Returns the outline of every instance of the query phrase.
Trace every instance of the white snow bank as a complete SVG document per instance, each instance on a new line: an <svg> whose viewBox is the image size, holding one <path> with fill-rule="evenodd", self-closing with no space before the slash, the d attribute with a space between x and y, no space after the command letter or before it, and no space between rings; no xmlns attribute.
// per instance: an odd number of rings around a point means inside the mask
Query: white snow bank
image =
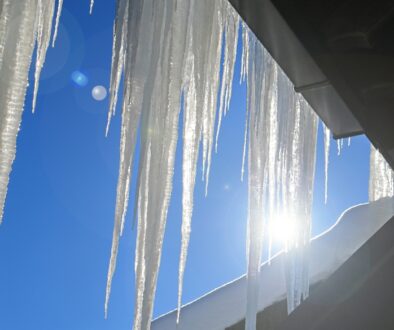
<svg viewBox="0 0 394 330"><path fill-rule="evenodd" d="M328 277L337 269L390 219L394 214L394 198L393 197L355 206L345 211L330 229L314 238L311 244L310 275L310 283L314 284ZM196 330L200 329L213 330L222 330L245 318L246 296L246 277L244 276L229 283L182 307L181 319L177 329L176 324L176 311L173 311L154 320L151 326L152 330ZM273 303L286 298L286 284L284 276L284 253L280 253L271 261L271 265L263 264L260 275L259 312Z"/></svg>

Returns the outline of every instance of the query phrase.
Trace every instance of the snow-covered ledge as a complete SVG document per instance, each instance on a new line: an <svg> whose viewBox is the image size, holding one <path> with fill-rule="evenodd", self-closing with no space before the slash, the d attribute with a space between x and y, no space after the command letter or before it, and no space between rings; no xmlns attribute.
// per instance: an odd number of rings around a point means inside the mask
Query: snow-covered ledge
<svg viewBox="0 0 394 330"><path fill-rule="evenodd" d="M354 206L345 211L331 228L313 239L311 248L310 277L311 285L327 278L336 270L372 236L394 215L394 198L393 197ZM181 320L177 329L176 326L176 310L159 317L152 322L152 330L195 330L199 329L216 330L222 330L245 318L246 278L243 276L227 284L182 307ZM261 271L261 288L259 296L259 311L286 297L286 287L284 275L284 253L280 253L271 261L271 265L263 264Z"/></svg>

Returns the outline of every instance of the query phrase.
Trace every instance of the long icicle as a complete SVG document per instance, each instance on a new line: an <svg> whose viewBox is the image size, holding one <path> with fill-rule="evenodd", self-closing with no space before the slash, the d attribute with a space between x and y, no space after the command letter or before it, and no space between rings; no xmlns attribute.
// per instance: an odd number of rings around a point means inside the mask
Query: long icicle
<svg viewBox="0 0 394 330"><path fill-rule="evenodd" d="M35 77L36 79L33 105L35 104L38 87L38 81L48 46L53 18L53 12L54 0L44 3L40 0L33 0L17 1L5 0L0 2L0 74L2 78L0 82L0 194L0 224L2 220L4 205L12 165L16 151L16 140L21 120L28 81L28 74L30 67L34 48L37 42L37 53Z"/></svg>
<svg viewBox="0 0 394 330"><path fill-rule="evenodd" d="M127 38L128 16L129 0L117 0L116 16L113 31L113 40L112 59L111 68L110 91L110 102L106 130L106 135L108 135L109 128L112 116L115 114L115 110L117 105L120 83L124 67Z"/></svg>
<svg viewBox="0 0 394 330"><path fill-rule="evenodd" d="M202 144L203 174L207 190L215 132L217 138L222 116L228 110L235 57L238 19L227 2L194 0L158 2L153 0L141 0L131 1L119 0L114 28L114 52L112 64L110 119L114 112L121 73L124 69L124 96L122 116L120 164L112 248L108 276L105 307L106 311L115 267L120 235L123 230L129 192L131 172L138 129L141 143L137 180L137 195L135 199L135 212L138 218L138 228L135 267L136 275L136 297L133 329L149 329L151 320L164 232L171 193L175 152L178 136L178 121L182 92L184 96L182 238L179 271L177 323L180 319L183 280L190 237L196 167L200 140ZM243 31L243 38L248 44L243 52L242 77L247 76L248 92L247 126L245 142L249 151L248 284L247 328L253 329L256 317L259 268L264 238L269 237L267 229L274 223L278 210L297 215L290 224L302 227L295 241L285 243L289 250L302 245L298 259L289 268L288 290L291 294L289 310L307 295L307 254L310 231L310 181L315 169L308 160L314 158L316 117L306 117L309 109L303 99L295 95L293 87L267 52L249 32ZM219 77L223 32L225 38L222 86ZM294 197L303 193L306 199L299 205ZM282 93L288 101L287 106L278 102ZM283 114L287 108L293 119L286 121ZM220 107L216 106L220 89ZM218 110L218 127L214 130ZM311 147L302 148L306 140ZM284 182L291 177L289 186ZM286 133L289 128L293 134Z"/></svg>
<svg viewBox="0 0 394 330"><path fill-rule="evenodd" d="M58 32L60 21L61 14L62 12L63 4L63 0L58 0L58 5L57 9L56 20L54 32L52 40L52 47L55 47L56 39L57 41Z"/></svg>
<svg viewBox="0 0 394 330"><path fill-rule="evenodd" d="M379 151L371 144L370 159L370 168L369 191L369 201L375 201L381 198L394 196L394 172Z"/></svg>
<svg viewBox="0 0 394 330"><path fill-rule="evenodd" d="M246 25L243 21L241 25L242 27L242 42L243 46L242 51L240 83L241 83L247 79L248 70L249 66L249 33ZM247 151L248 132L249 114L249 106L247 103L246 110L245 122L244 133L244 139L242 159L241 172L241 182L244 178L245 167L245 163ZM247 97L247 102L249 100Z"/></svg>
<svg viewBox="0 0 394 330"><path fill-rule="evenodd" d="M33 95L32 108L32 112L35 112L37 96L39 86L39 82L41 73L44 63L47 51L50 43L52 27L52 23L54 14L55 6L55 0L49 0L46 1L42 0L38 0L37 11L37 50L35 68L35 79Z"/></svg>
<svg viewBox="0 0 394 330"><path fill-rule="evenodd" d="M179 305L181 301L183 276L189 239L196 163L200 138L202 142L204 175L207 190L214 139L218 96L222 35L226 31L224 75L222 80L217 135L221 120L229 105L238 30L231 27L237 18L230 15L228 2L187 0L182 3L175 0L160 2L153 0L132 0L118 4L119 25L115 23L114 55L111 82L111 117L116 106L116 97L122 70L125 80L122 116L120 164L112 248L108 276L105 307L106 311L116 262L119 240L124 224L130 188L131 170L140 122L141 153L137 183L138 234L135 266L136 272L136 296L134 329L149 329L151 320L164 232L171 193L175 153L178 136L178 123L182 91L189 93L185 102L185 126L192 129L183 133L186 148L184 154L183 236L180 266ZM291 294L290 310L307 294L307 253L310 231L311 182L314 170L316 119L309 115L307 103L298 95L293 97L294 129L292 140L279 139L285 123L280 118L278 100L281 90L277 90L281 71L263 47L255 40L248 43L244 59L242 77L248 69L249 191L248 249L248 302L246 322L249 330L255 325L256 297L263 239L281 205L286 212L297 214L293 223L302 228L295 242L286 242L289 249L302 246L290 264L288 287ZM3 205L11 166L15 153L16 136L20 122L27 83L27 75L36 39L38 45L36 69L36 85L33 102L35 106L39 78L48 45L54 12L54 0L46 7L41 0L27 0L23 2L4 0L1 4L0 31L0 74L11 78L0 86L1 121L0 152L7 152L1 157L0 198ZM185 62L187 27L185 17L189 17L193 11L192 47ZM300 195L304 194L303 204L298 205L294 197ZM287 188L280 178L292 178ZM63 1L59 0L57 13L59 18ZM193 69L185 70L184 64L190 61ZM188 80L183 76L187 71L192 77ZM294 160L290 161L288 156L291 152ZM12 26L8 23L16 16ZM12 41L9 35L18 36ZM95 3L91 0L90 11ZM274 164L283 161L277 168ZM283 206L278 200L281 195Z"/></svg>
<svg viewBox="0 0 394 330"><path fill-rule="evenodd" d="M144 84L146 74L140 71L148 69L149 61L143 61L143 59L148 59L143 53L150 50L152 40L149 34L145 35L141 29L139 23L142 17L143 5L143 0L132 2L128 9L127 14L129 18L127 22L128 40L125 66L124 71L125 78L122 111L119 174L118 178L113 236L107 280L105 304L105 314L107 317L108 306L111 289L112 280L115 270L118 251L120 233L122 224L127 208L127 204L131 173L131 168L133 161L134 152L137 136L137 131L142 105L142 91L135 86L137 77ZM138 43L141 37L142 42ZM137 60L140 64L136 65Z"/></svg>
<svg viewBox="0 0 394 330"><path fill-rule="evenodd" d="M308 268L308 260L311 225L311 210L317 134L317 118L301 95L295 94L293 86L268 53L253 35L249 33L249 51L250 55L248 73L249 143L249 160L248 164L249 190L247 256L248 256L246 330L254 330L256 326L256 313L258 309L259 276L263 245L266 237L269 255L272 238L271 228L278 226L287 228L292 234L285 243L287 254L286 272L288 299L288 311L290 312L304 299L308 296L309 287Z"/></svg>
<svg viewBox="0 0 394 330"><path fill-rule="evenodd" d="M324 163L325 179L324 184L325 182L324 189L324 198L325 204L327 204L328 196L328 185L329 165L329 155L330 149L331 133L329 129L323 124L324 142Z"/></svg>
<svg viewBox="0 0 394 330"><path fill-rule="evenodd" d="M183 153L182 176L182 184L183 188L182 199L182 218L181 235L182 235L179 265L178 286L177 317L177 324L179 323L181 310L183 286L184 273L186 265L187 253L190 237L194 190L197 158L200 140L202 123L200 114L198 113L196 93L196 75L194 63L193 48L194 33L193 26L189 24L187 32L186 55L183 71L184 76L183 81L184 96L183 135ZM190 7L187 11L188 21L192 20Z"/></svg>
<svg viewBox="0 0 394 330"><path fill-rule="evenodd" d="M89 10L90 16L93 12L94 4L94 0L91 0L90 2L90 6Z"/></svg>
<svg viewBox="0 0 394 330"><path fill-rule="evenodd" d="M218 122L216 132L215 150L217 153L218 146L218 142L223 114L224 116L229 109L231 96L235 62L236 60L238 39L239 23L240 18L238 14L228 2L224 2L223 10L224 28L225 33L224 56L223 69L220 93L220 101L218 113Z"/></svg>

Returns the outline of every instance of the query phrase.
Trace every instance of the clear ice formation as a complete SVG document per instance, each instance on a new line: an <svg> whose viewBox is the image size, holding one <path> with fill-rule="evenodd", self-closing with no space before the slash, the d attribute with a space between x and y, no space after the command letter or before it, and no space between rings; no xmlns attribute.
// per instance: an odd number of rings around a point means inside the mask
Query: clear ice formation
<svg viewBox="0 0 394 330"><path fill-rule="evenodd" d="M134 318L134 329L149 329L152 316L152 310L168 208L172 189L172 181L181 103L183 98L183 157L182 238L179 271L179 310L181 303L183 277L190 235L196 167L200 144L202 148L204 178L207 188L215 128L218 100L220 105L217 133L223 115L228 111L236 53L239 17L227 1L193 0L172 0L161 2L150 0L118 0L115 22L109 109L107 131L116 107L118 91L122 74L124 78L120 164L112 248L108 276L105 307L106 314L118 249L119 239L123 230L129 192L131 171L138 133L141 143L137 179L137 195L135 199L135 212L138 223L137 245L135 261L136 281L136 294ZM225 59L221 87L220 82L220 62L223 50ZM222 51L222 37L226 42Z"/></svg>
<svg viewBox="0 0 394 330"><path fill-rule="evenodd" d="M207 190L213 144L217 145L221 121L229 107L238 39L239 17L227 1L193 0L159 2L152 0L118 0L115 22L109 109L107 131L116 107L118 91L122 74L124 78L119 174L112 247L108 275L105 306L106 315L121 234L122 234L129 195L131 171L138 134L141 144L136 182L135 211L138 231L135 262L136 286L134 329L149 329L151 320L164 232L171 192L181 104L183 99L182 228L182 237L179 268L178 317L179 323L184 273L190 236L197 160L201 145L203 174ZM253 233L248 240L248 330L255 324L257 281L264 237L270 239L265 229L278 215L298 226L295 239L285 243L289 253L294 250L288 269L289 307L290 312L308 293L307 258L310 235L312 192L316 141L317 119L303 98L295 93L292 84L257 40L243 24L242 37L244 44L242 59L242 79L247 79L248 91L248 105L245 138L245 154L248 147L249 185L249 211L248 232ZM224 60L221 80L220 71L222 53Z"/></svg>
<svg viewBox="0 0 394 330"><path fill-rule="evenodd" d="M259 285L258 281L264 241L270 242L269 229L273 226L275 221L282 221L287 226L295 231L285 245L288 260L286 274L288 298L288 311L290 312L304 299L308 296L309 287L308 280L308 255L311 227L311 212L313 193L318 119L301 95L295 93L294 86L253 34L249 32L248 43L248 62L247 78L248 92L247 100L249 121L248 168L249 201L247 253L248 252L246 329L251 330L256 328L256 310Z"/></svg>
<svg viewBox="0 0 394 330"><path fill-rule="evenodd" d="M369 190L369 201L375 201L381 198L388 197L392 197L394 194L394 173L387 162L383 157L380 152L371 145L370 162Z"/></svg>
<svg viewBox="0 0 394 330"><path fill-rule="evenodd" d="M145 0L117 0L110 88L110 106L107 129L114 114L122 75L124 80L120 152L120 163L112 247L108 273L105 307L106 313L115 268L119 242L123 229L128 202L132 167L137 138L141 144L136 182L137 194L134 201L138 232L135 261L136 287L134 329L149 329L151 321L164 232L171 193L180 111L183 106L183 155L182 238L179 269L178 311L180 311L183 279L190 236L197 157L201 145L203 174L207 190L213 145L217 146L221 122L229 107L237 48L239 17L226 0L169 0L165 1ZM314 175L317 119L303 98L294 92L292 84L252 33L242 23L242 38L243 42L241 79L247 81L248 91L243 169L248 158L249 209L248 220L248 274L246 327L251 330L255 328L258 281L263 243L270 242L269 229L274 221L283 221L291 228L297 228L285 245L288 255L287 269L288 311L293 310L308 294L308 257L311 223L312 187ZM57 35L63 0L58 0L58 8L55 12L55 0L2 0L0 6L0 76L8 78L0 80L0 198L1 218L12 164L28 80L28 73L34 48L37 44L33 111L35 106L39 79L49 44L54 15L56 15L53 45ZM387 189L382 187L385 183L377 173L373 175L373 199ZM374 155L374 171L380 172L381 163ZM221 78L220 72L222 53L224 60Z"/></svg>
<svg viewBox="0 0 394 330"><path fill-rule="evenodd" d="M4 0L0 2L0 75L3 79L0 79L0 222L2 221L4 205L10 173L16 150L16 141L22 115L26 90L28 86L28 74L34 49L36 48L34 93L33 100L33 112L35 108L40 75L45 59L47 49L49 44L55 7L55 0L26 0L22 1ZM58 16L60 16L61 2L59 2Z"/></svg>
<svg viewBox="0 0 394 330"><path fill-rule="evenodd" d="M327 128L323 122L324 145L324 163L325 183L324 196L325 204L327 204L328 196L328 175L329 157L330 145L331 133L328 127Z"/></svg>
<svg viewBox="0 0 394 330"><path fill-rule="evenodd" d="M56 20L53 37L52 43L52 47L54 47L57 38L60 21L60 18L62 10L63 4L63 0L58 0L58 5L57 9Z"/></svg>
<svg viewBox="0 0 394 330"><path fill-rule="evenodd" d="M90 2L90 6L89 13L92 14L94 6L94 0L91 0Z"/></svg>

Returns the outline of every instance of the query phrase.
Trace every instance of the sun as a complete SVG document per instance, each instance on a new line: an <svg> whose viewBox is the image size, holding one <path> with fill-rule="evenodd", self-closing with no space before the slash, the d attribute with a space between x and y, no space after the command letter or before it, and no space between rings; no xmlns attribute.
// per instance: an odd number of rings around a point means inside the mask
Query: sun
<svg viewBox="0 0 394 330"><path fill-rule="evenodd" d="M294 244L296 240L298 232L297 226L297 222L295 217L288 216L288 215L281 214L273 217L270 222L269 226L271 239L274 242L285 244L287 246Z"/></svg>

